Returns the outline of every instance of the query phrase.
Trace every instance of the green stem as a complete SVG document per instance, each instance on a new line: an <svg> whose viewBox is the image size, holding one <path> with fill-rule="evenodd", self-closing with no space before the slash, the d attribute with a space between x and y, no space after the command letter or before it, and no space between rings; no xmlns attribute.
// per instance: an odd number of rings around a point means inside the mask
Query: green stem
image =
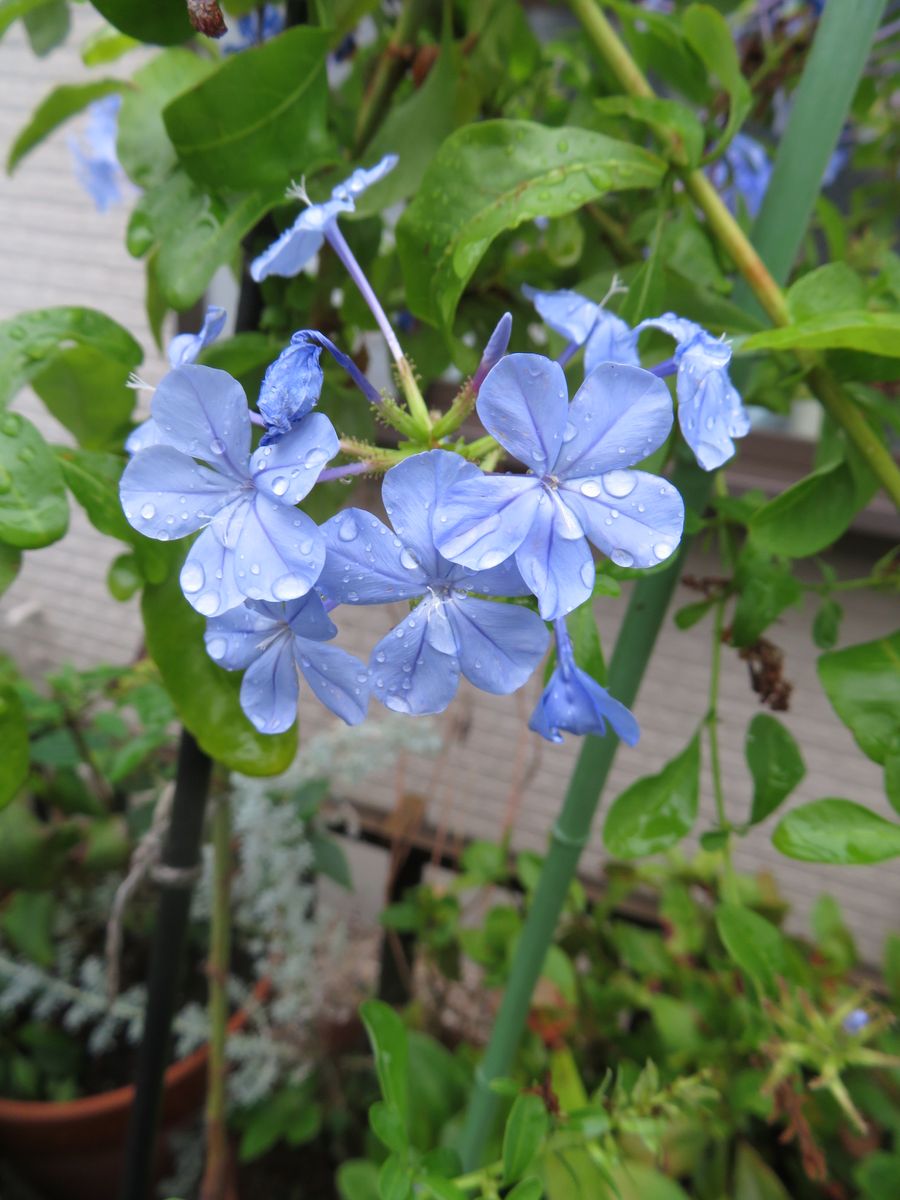
<svg viewBox="0 0 900 1200"><path fill-rule="evenodd" d="M758 251L736 221L705 174L698 169L682 174L687 192L706 216L711 231L728 254L773 324L783 326L792 323L785 295L767 265L769 258L763 247ZM820 364L817 356L807 353L796 356L809 370L808 382L812 391L861 452L877 479L900 508L900 469L851 398ZM570 7L583 26L588 37L627 93L642 97L655 97L655 92L595 0L567 0ZM867 9L862 23L856 21L856 6L829 3L826 10L826 21L831 10L843 9L850 26L842 31L855 47L852 62L834 70L841 79L840 95L847 94L847 81L858 81L880 10L884 8L884 0L862 0L858 7ZM822 176L806 160L801 143L793 159L796 169L815 175L815 192ZM797 245L808 223L808 210L798 224ZM773 204L777 195L774 177L768 192ZM853 91L852 87L842 110L844 117ZM828 30L832 31L837 23L833 21ZM834 43L833 32L828 41Z"/></svg>
<svg viewBox="0 0 900 1200"><path fill-rule="evenodd" d="M586 736L551 838L551 843L517 949L487 1051L479 1067L460 1146L464 1167L469 1172L477 1167L496 1114L498 1098L490 1089L490 1081L509 1072L528 1014L532 996L584 845L588 839L602 790L618 748L618 740L610 730L604 738ZM609 665L608 688L615 698L629 706L633 703L673 593L677 585L688 543L685 539L668 570L637 580ZM713 480L692 463L680 464L671 479L690 509L703 511Z"/></svg>
<svg viewBox="0 0 900 1200"><path fill-rule="evenodd" d="M218 797L213 813L212 834L214 860L211 917L210 950L208 963L209 1017L210 1030L206 1111L206 1162L200 1196L201 1200L224 1200L226 1194L228 1159L226 1116L226 1094L227 1066L226 1051L228 1008L227 988L230 954L230 914L231 828L229 804L227 794Z"/></svg>
<svg viewBox="0 0 900 1200"><path fill-rule="evenodd" d="M404 52L414 38L426 6L425 0L404 0L394 31L377 64L373 77L360 106L355 132L353 152L356 157L363 151L373 135L405 70Z"/></svg>
<svg viewBox="0 0 900 1200"><path fill-rule="evenodd" d="M724 864L724 875L723 890L724 898L730 903L740 903L738 886L733 864L731 843L732 835L727 816L719 746L718 726L719 720L718 712L722 641L726 600L723 594L715 604L711 656L708 710L705 720L708 738L713 795L719 827L728 835L723 848Z"/></svg>

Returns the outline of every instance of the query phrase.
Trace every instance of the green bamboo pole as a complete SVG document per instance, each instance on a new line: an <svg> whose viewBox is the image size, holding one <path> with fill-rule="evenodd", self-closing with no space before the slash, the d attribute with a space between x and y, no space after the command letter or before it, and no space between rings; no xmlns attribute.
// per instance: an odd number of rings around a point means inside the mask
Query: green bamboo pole
<svg viewBox="0 0 900 1200"><path fill-rule="evenodd" d="M531 998L590 828L619 742L610 731L604 739L587 737L572 776L522 935L486 1053L479 1067L459 1147L466 1171L478 1166L495 1117L498 1098L490 1089L490 1081L509 1071L527 1019ZM684 541L669 570L637 581L610 663L609 691L628 706L633 703L679 577L687 545ZM701 171L687 172L684 184L695 203L704 211L710 227L773 322L781 326L791 321L784 295L762 259ZM900 505L900 470L873 433L862 414L822 367L812 365L809 380L824 406L847 431L893 499ZM654 97L654 91L594 0L568 0L571 8L626 92L636 96ZM702 510L711 491L712 478L693 466L681 465L672 478L690 508ZM851 32L865 42L865 53L850 58L860 72L872 37L867 25ZM826 76L819 79L818 88L827 90L833 81ZM772 187L773 203L787 198Z"/></svg>

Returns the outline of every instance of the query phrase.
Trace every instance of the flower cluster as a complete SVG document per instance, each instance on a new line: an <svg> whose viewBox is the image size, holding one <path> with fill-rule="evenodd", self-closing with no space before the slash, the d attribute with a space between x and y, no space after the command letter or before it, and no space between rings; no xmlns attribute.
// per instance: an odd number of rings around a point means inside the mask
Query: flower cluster
<svg viewBox="0 0 900 1200"><path fill-rule="evenodd" d="M120 491L126 517L137 530L163 541L196 533L179 580L187 601L207 619L206 648L224 669L244 672L240 701L251 722L264 733L279 733L294 723L301 679L330 710L351 724L364 720L371 694L392 711L411 714L440 713L451 703L462 677L485 692L508 695L526 683L548 651L554 623L556 662L529 726L550 741L561 741L563 731L602 736L608 727L633 746L640 733L632 714L579 665L565 619L595 592L595 550L622 568L654 568L672 557L682 536L685 507L674 486L640 465L671 436L673 403L662 376L675 373L680 425L703 467L711 470L733 452L732 438L746 431L746 415L726 373L731 350L691 322L669 314L630 328L621 318L576 293L527 291L546 323L570 339L558 362L532 353L507 353L512 318L502 317L464 391L489 436L467 446L442 435L408 442L386 455L382 500L388 522L363 508L347 507L319 527L299 507L316 482L371 469L366 461L326 468L341 446L329 418L316 410L323 383L323 350L349 374L367 401L394 412L349 358L318 330L300 330L265 373L254 411L233 377L196 361L223 329L225 313L211 308L198 334L182 334L169 345L170 370L154 393L151 418L132 433ZM401 380L413 378L392 328L338 228L338 218L396 163L391 155L369 170L358 169L321 204L308 206L289 229L252 264L253 278L297 273L327 238L344 262L392 347ZM330 643L337 631L331 615L340 605L407 605L373 649L367 665ZM652 327L676 339L674 358L648 371L639 364L638 337ZM586 376L570 402L563 366L583 346ZM513 468L505 473L484 468L504 452ZM263 430L254 450L253 425Z"/></svg>

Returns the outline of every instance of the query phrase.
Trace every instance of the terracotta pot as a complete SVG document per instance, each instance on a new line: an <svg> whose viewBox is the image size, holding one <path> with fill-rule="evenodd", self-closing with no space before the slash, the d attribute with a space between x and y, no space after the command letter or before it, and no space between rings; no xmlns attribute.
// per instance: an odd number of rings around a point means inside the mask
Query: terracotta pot
<svg viewBox="0 0 900 1200"><path fill-rule="evenodd" d="M125 1139L135 1088L130 1085L69 1102L38 1102L0 1099L0 1153L14 1170L41 1191L47 1200L116 1200L122 1170ZM205 1093L208 1046L203 1046L167 1068L164 1075L162 1107L156 1153L156 1170L162 1172L166 1157L166 1135L198 1113ZM235 1033L247 1023L248 1013L241 1008L229 1021L229 1032ZM263 979L254 990L255 999L265 1001L270 991L270 981Z"/></svg>

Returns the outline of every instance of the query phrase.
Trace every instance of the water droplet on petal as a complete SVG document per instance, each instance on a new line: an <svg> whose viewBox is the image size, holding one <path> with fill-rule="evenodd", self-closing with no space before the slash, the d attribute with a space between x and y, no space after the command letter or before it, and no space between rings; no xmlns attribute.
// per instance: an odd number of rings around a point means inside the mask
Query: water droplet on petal
<svg viewBox="0 0 900 1200"><path fill-rule="evenodd" d="M410 570L414 570L418 568L420 564L414 554L408 548L404 548L400 555L400 562L403 567Z"/></svg>
<svg viewBox="0 0 900 1200"><path fill-rule="evenodd" d="M595 498L600 495L601 490L601 486L596 480L587 480L580 485L580 490L583 495L589 498Z"/></svg>
<svg viewBox="0 0 900 1200"><path fill-rule="evenodd" d="M288 489L289 483L287 478L283 476L278 476L273 481L271 487L272 492L277 496L284 496Z"/></svg>
<svg viewBox="0 0 900 1200"><path fill-rule="evenodd" d="M580 573L583 584L587 587L593 587L595 572L593 561L591 560L584 563L581 569Z"/></svg>
<svg viewBox="0 0 900 1200"><path fill-rule="evenodd" d="M257 562L250 565L250 571L252 575L257 576L260 574L260 566Z"/></svg>
<svg viewBox="0 0 900 1200"><path fill-rule="evenodd" d="M275 581L272 587L272 592L277 600L288 600L304 595L308 589L303 580L292 574L286 574Z"/></svg>
<svg viewBox="0 0 900 1200"><path fill-rule="evenodd" d="M570 442L575 436L577 431L575 425L571 422L567 422L563 434L563 442L566 443Z"/></svg>
<svg viewBox="0 0 900 1200"><path fill-rule="evenodd" d="M481 570L488 570L494 568L504 561L507 556L501 551L496 549L486 551L481 557L478 562L478 568Z"/></svg>
<svg viewBox="0 0 900 1200"><path fill-rule="evenodd" d="M301 554L307 555L313 550L313 542L309 539L305 539L299 543L298 549Z"/></svg>
<svg viewBox="0 0 900 1200"><path fill-rule="evenodd" d="M194 606L198 612L206 616L212 616L218 611L220 604L220 598L217 592L211 590L202 594L197 600Z"/></svg>
<svg viewBox="0 0 900 1200"><path fill-rule="evenodd" d="M225 640L221 638L213 638L207 644L207 652L214 660L220 660L224 657L227 648L227 644Z"/></svg>
<svg viewBox="0 0 900 1200"><path fill-rule="evenodd" d="M667 543L661 542L654 545L653 550L656 557L661 561L665 560L672 554L674 547Z"/></svg>
<svg viewBox="0 0 900 1200"><path fill-rule="evenodd" d="M339 526L338 534L340 540L347 542L353 541L358 535L358 526L353 518L348 516L342 522Z"/></svg>
<svg viewBox="0 0 900 1200"><path fill-rule="evenodd" d="M192 594L200 591L203 587L206 581L204 570L199 563L189 561L184 566L180 574L180 581L183 592Z"/></svg>
<svg viewBox="0 0 900 1200"><path fill-rule="evenodd" d="M156 514L156 509L154 505L148 502L143 505L140 511L141 517L146 520L151 520Z"/></svg>
<svg viewBox="0 0 900 1200"><path fill-rule="evenodd" d="M210 445L212 452L217 455L223 455L226 449L225 445L219 438L214 438Z"/></svg>
<svg viewBox="0 0 900 1200"><path fill-rule="evenodd" d="M634 559L632 554L626 550L619 548L615 548L612 552L610 556L613 562L622 567L630 567L634 564Z"/></svg>
<svg viewBox="0 0 900 1200"><path fill-rule="evenodd" d="M633 472L622 470L614 470L603 474L602 479L603 485L608 494L617 498L624 498L631 494L637 485L637 478Z"/></svg>

